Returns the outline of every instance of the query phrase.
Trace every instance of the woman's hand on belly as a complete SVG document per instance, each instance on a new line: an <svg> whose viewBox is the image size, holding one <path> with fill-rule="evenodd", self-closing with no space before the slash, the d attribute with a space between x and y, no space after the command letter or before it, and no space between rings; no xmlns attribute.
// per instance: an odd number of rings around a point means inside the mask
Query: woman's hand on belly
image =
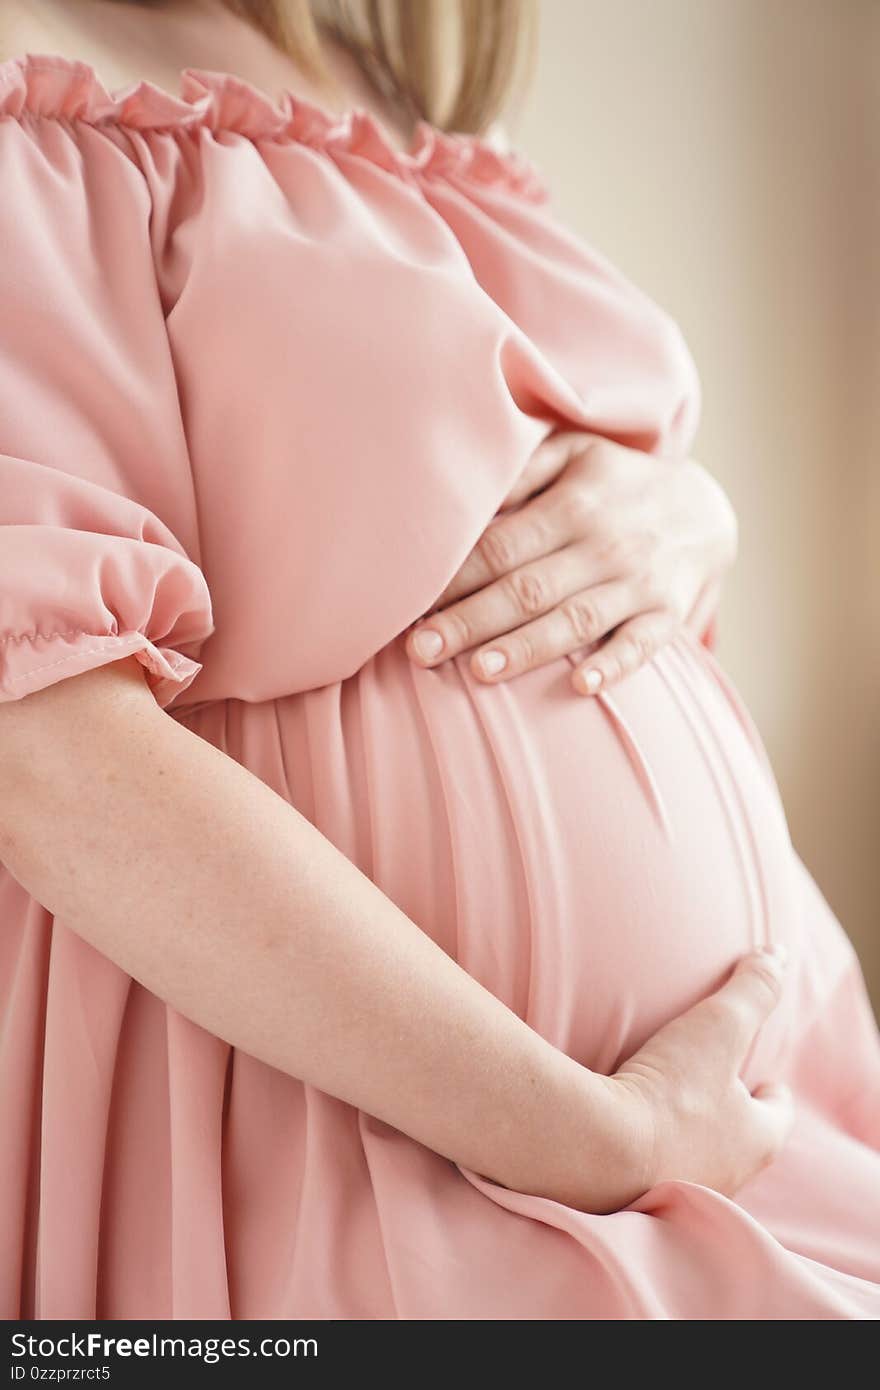
<svg viewBox="0 0 880 1390"><path fill-rule="evenodd" d="M407 640L407 652L419 665L432 666L472 648L471 669L478 679L497 682L588 647L591 654L572 671L573 689L590 695L636 671L685 622L702 636L714 609L723 572L735 558L737 539L736 517L722 489L698 463L666 460L580 431L554 433L538 447L500 511L429 614L412 628Z"/></svg>
<svg viewBox="0 0 880 1390"><path fill-rule="evenodd" d="M617 1210L660 1181L667 1179L692 1181L730 1196L775 1157L787 1138L793 1121L793 1104L788 1088L768 1081L750 1093L739 1076L759 1028L779 1002L784 961L778 948L742 958L723 987L662 1028L606 1082L610 1092L618 1097L625 1132L640 1136L635 1149L645 1160L645 1169L638 1179L639 1193L616 1186L613 1173L607 1203L590 1209Z"/></svg>

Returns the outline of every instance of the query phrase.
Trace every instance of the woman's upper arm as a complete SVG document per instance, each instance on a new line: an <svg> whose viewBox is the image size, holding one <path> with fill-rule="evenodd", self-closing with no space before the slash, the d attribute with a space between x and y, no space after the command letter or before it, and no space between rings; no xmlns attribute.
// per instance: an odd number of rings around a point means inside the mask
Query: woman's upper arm
<svg viewBox="0 0 880 1390"><path fill-rule="evenodd" d="M63 770L71 740L99 743L110 719L121 718L132 731L145 720L163 716L148 683L145 669L135 656L121 658L48 685L20 699L0 702L0 826L14 827L17 807L28 783L51 783Z"/></svg>

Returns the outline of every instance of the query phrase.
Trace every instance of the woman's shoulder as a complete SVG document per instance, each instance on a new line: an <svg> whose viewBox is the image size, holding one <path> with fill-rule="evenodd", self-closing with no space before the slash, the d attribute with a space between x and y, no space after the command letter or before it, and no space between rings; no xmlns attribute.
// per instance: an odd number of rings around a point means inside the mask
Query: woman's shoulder
<svg viewBox="0 0 880 1390"><path fill-rule="evenodd" d="M131 136L135 127L126 119L124 99L110 95L89 65L50 55L27 54L0 62L0 234L5 242L20 246L22 226L30 236L55 240L72 256L74 246L81 241L79 223L88 223L94 236L100 231L105 239L130 235L133 215L143 227L150 219L151 193ZM7 276L18 273L7 254L5 269ZM13 237L10 229L13 221L18 229Z"/></svg>
<svg viewBox="0 0 880 1390"><path fill-rule="evenodd" d="M0 62L0 182L8 216L63 234L64 221L86 223L108 243L125 241L132 256L147 248L154 260L164 308L169 313L188 277L195 245L204 243L191 224L239 228L242 196L247 189L249 237L257 242L273 238L279 189L288 201L282 219L308 227L311 236L340 237L349 249L360 244L358 227L381 219L392 241L399 237L437 256L452 227L442 197L451 195L496 221L513 205L539 217L550 195L535 166L494 131L485 137L447 132L420 120L407 143L401 146L372 111L356 105L338 116L287 90L274 99L232 73L182 68L176 94L144 78L111 92L89 62L55 54L27 52Z"/></svg>
<svg viewBox="0 0 880 1390"><path fill-rule="evenodd" d="M275 100L232 74L185 68L175 95L144 79L111 93L88 63L46 54L25 54L0 66L0 138L0 182L7 196L0 212L0 238L26 250L35 226L75 277L114 276L104 295L130 326L134 281L149 286L167 320L197 321L202 345L209 327L214 343L228 327L235 302L258 338L270 337L284 301L314 342L335 334L358 293L361 326L375 319L387 327L390 298L406 313L417 281L427 295L438 278L474 309L482 291L520 329L617 438L632 394L652 406L626 434L647 447L667 446L692 425L697 383L691 359L670 317L557 217L547 182L532 161L497 130L485 136L444 131L420 120L407 147L401 149L372 112L355 106L339 117L288 91ZM310 320L303 310L315 278L321 293ZM11 217L28 225L22 233L9 230Z"/></svg>

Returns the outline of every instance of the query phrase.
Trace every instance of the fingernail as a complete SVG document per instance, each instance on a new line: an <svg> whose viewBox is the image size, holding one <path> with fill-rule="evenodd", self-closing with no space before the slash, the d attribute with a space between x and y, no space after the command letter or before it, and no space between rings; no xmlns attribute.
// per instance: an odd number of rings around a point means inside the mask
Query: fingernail
<svg viewBox="0 0 880 1390"><path fill-rule="evenodd" d="M444 643L442 636L436 631L431 629L422 629L416 633L413 639L413 646L418 656L425 660L431 660L437 657L443 649Z"/></svg>
<svg viewBox="0 0 880 1390"><path fill-rule="evenodd" d="M497 650L489 650L481 654L479 661L481 670L487 675L493 675L497 674L507 666L507 658L503 651Z"/></svg>
<svg viewBox="0 0 880 1390"><path fill-rule="evenodd" d="M580 687L587 693L591 694L596 692L602 684L602 674L598 669L593 669L580 675Z"/></svg>

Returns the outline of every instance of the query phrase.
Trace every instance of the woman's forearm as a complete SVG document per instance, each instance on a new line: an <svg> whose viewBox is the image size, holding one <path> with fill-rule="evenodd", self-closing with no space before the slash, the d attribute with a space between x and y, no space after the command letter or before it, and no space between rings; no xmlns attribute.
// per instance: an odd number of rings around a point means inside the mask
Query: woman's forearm
<svg viewBox="0 0 880 1390"><path fill-rule="evenodd" d="M544 1040L452 960L304 817L249 771L158 709L134 657L65 681L0 708L0 858L34 898L143 985L198 1024L256 1057L371 1113L440 1153L503 1183L601 1210L605 1181L620 1189L621 1165L629 1162L628 1140L602 1082Z"/></svg>

